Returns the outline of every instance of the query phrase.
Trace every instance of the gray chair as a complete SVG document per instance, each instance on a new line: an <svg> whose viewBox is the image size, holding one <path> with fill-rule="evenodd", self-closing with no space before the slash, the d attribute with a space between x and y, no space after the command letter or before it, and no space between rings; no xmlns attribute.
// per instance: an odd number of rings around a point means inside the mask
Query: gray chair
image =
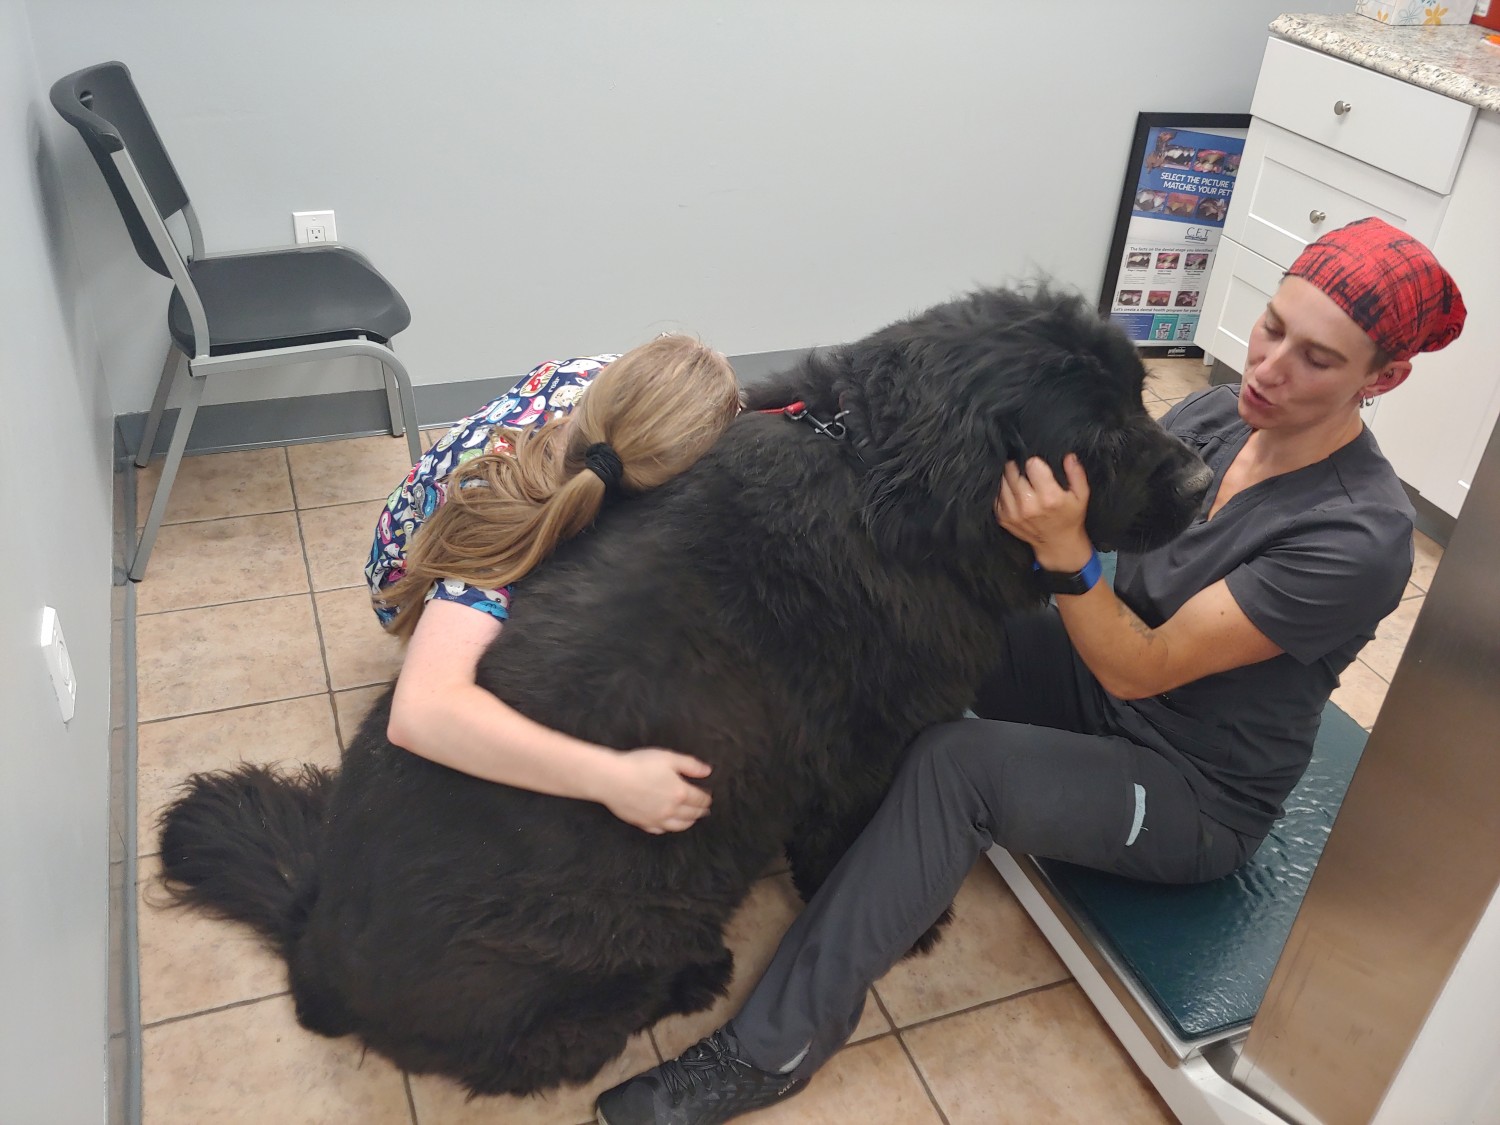
<svg viewBox="0 0 1500 1125"><path fill-rule="evenodd" d="M107 182L141 261L176 285L168 306L170 346L134 463L146 467L171 388L185 369L189 378L159 482L129 569L132 581L143 577L208 375L251 371L348 356L372 356L383 366L392 435L405 434L413 463L422 455L410 376L389 346L391 338L410 324L410 313L403 299L365 258L343 245L323 243L259 252L206 256L198 219L124 64L109 61L60 78L49 91L53 107L81 134ZM167 220L181 212L192 248L185 258L168 228Z"/></svg>

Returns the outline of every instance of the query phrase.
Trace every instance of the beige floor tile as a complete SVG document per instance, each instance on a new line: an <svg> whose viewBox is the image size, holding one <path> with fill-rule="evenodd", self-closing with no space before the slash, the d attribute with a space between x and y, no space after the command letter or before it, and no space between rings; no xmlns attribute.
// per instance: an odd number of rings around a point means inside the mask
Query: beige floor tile
<svg viewBox="0 0 1500 1125"><path fill-rule="evenodd" d="M139 868L138 925L139 940L140 1016L143 1025L286 991L288 987L284 963L266 949L250 928L215 919L195 911L170 905L171 900L159 883L159 861L153 857L142 861Z"/></svg>
<svg viewBox="0 0 1500 1125"><path fill-rule="evenodd" d="M411 470L412 464L405 439L382 436L341 440L291 446L288 451L297 508L303 509L387 498Z"/></svg>
<svg viewBox="0 0 1500 1125"><path fill-rule="evenodd" d="M290 510L293 506L285 449L272 448L187 457L182 460L169 500L164 523L173 523ZM155 459L144 469L138 471L136 480L137 526L143 523L150 508L163 463L162 459Z"/></svg>
<svg viewBox="0 0 1500 1125"><path fill-rule="evenodd" d="M1443 547L1430 537L1419 531L1414 533L1414 560L1411 581L1424 592L1430 588L1432 579L1444 552Z"/></svg>
<svg viewBox="0 0 1500 1125"><path fill-rule="evenodd" d="M1174 1119L1076 985L1069 983L940 1020L902 1033L932 1093L951 1125L1155 1125L1172 1125Z"/></svg>
<svg viewBox="0 0 1500 1125"><path fill-rule="evenodd" d="M1145 401L1147 413L1154 419L1161 419L1172 407L1173 403L1149 395Z"/></svg>
<svg viewBox="0 0 1500 1125"><path fill-rule="evenodd" d="M780 939L802 906L787 874L759 879L726 930L726 943L735 956L735 974L727 995L705 1012L662 1020L652 1030L662 1056L670 1059L731 1019L771 960ZM873 997L868 997L863 1014L850 1042L856 1042L891 1030Z"/></svg>
<svg viewBox="0 0 1500 1125"><path fill-rule="evenodd" d="M816 1074L805 1090L782 1103L741 1119L748 1125L911 1125L940 1125L941 1119L895 1036L844 1049Z"/></svg>
<svg viewBox="0 0 1500 1125"><path fill-rule="evenodd" d="M481 1097L466 1102L466 1092L451 1080L430 1076L412 1076L410 1081L418 1125L580 1125L594 1122L593 1102L600 1092L656 1064L658 1060L647 1035L642 1034L632 1038L622 1055L604 1067L594 1080L582 1087L561 1088L548 1094L522 1099L511 1097Z"/></svg>
<svg viewBox="0 0 1500 1125"><path fill-rule="evenodd" d="M335 691L390 682L399 670L403 653L401 643L381 627L372 610L368 590L362 586L322 592L314 594L331 686Z"/></svg>
<svg viewBox="0 0 1500 1125"><path fill-rule="evenodd" d="M162 527L149 560L147 576L136 588L138 615L238 601L248 597L263 598L305 592L310 588L294 511L175 524Z"/></svg>
<svg viewBox="0 0 1500 1125"><path fill-rule="evenodd" d="M937 947L930 954L905 959L876 984L875 989L899 1028L1068 978L1068 972L987 858L979 860L955 899L955 916Z"/></svg>
<svg viewBox="0 0 1500 1125"><path fill-rule="evenodd" d="M137 845L140 855L157 852L156 819L162 808L175 796L174 789L191 773L232 767L242 761L263 763L281 762L293 767L306 761L335 768L339 761L339 748L328 694L324 694L141 724L137 734Z"/></svg>
<svg viewBox="0 0 1500 1125"><path fill-rule="evenodd" d="M1381 622L1374 637L1361 652L1359 659L1369 666L1377 675L1389 682L1393 676L1417 618L1425 601L1425 596L1403 600L1394 611Z"/></svg>
<svg viewBox="0 0 1500 1125"><path fill-rule="evenodd" d="M1341 675L1339 687L1332 693L1332 702L1367 730L1372 729L1383 704L1389 684L1361 660L1356 659Z"/></svg>
<svg viewBox="0 0 1500 1125"><path fill-rule="evenodd" d="M384 500L310 509L299 513L309 570L314 591L365 585L364 566L370 551L377 521L383 509Z"/></svg>
<svg viewBox="0 0 1500 1125"><path fill-rule="evenodd" d="M1146 361L1148 376L1146 383L1147 391L1164 400L1174 401L1208 386L1209 370L1199 359L1155 359Z"/></svg>
<svg viewBox="0 0 1500 1125"><path fill-rule="evenodd" d="M386 689L387 685L382 683L367 687L335 692L333 698L341 745L346 748L372 705Z"/></svg>
<svg viewBox="0 0 1500 1125"><path fill-rule="evenodd" d="M402 1074L382 1058L364 1051L353 1037L333 1041L302 1030L296 1023L290 998L278 997L145 1029L142 1039L143 1125L202 1125L206 1122L240 1125L327 1125L352 1122L361 1125L410 1125L410 1115Z"/></svg>
<svg viewBox="0 0 1500 1125"><path fill-rule="evenodd" d="M144 721L314 694L328 689L327 680L308 594L141 616L136 627L138 718Z"/></svg>

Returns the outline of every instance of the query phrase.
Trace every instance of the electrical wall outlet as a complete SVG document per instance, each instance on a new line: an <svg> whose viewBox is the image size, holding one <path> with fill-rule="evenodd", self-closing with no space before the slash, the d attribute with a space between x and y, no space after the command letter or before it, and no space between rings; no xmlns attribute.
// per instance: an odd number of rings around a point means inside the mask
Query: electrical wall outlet
<svg viewBox="0 0 1500 1125"><path fill-rule="evenodd" d="M45 606L43 610L40 641L64 723L70 721L74 714L76 698L76 681L56 611L51 606Z"/></svg>
<svg viewBox="0 0 1500 1125"><path fill-rule="evenodd" d="M329 242L337 242L337 237L334 210L293 212L294 233L296 243L301 244Z"/></svg>

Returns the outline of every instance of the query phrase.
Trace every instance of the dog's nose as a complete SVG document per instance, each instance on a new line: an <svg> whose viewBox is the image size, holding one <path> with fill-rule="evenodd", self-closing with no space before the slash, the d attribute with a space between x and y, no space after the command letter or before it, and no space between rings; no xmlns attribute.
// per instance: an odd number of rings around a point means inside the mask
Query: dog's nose
<svg viewBox="0 0 1500 1125"><path fill-rule="evenodd" d="M1213 480L1213 473L1205 463L1199 461L1195 465L1187 467L1178 479L1177 488L1184 499L1196 501L1201 499L1207 492Z"/></svg>

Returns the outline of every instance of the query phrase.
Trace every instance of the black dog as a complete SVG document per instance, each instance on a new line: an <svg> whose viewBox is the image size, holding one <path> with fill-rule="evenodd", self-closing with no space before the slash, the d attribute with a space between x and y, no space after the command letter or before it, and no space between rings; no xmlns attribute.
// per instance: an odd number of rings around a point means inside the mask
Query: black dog
<svg viewBox="0 0 1500 1125"><path fill-rule="evenodd" d="M476 1094L521 1093L587 1080L639 1030L670 1014L701 1010L723 993L733 970L722 929L755 880L784 847L803 896L818 886L881 798L904 746L928 724L960 717L997 655L1004 614L1042 604L1028 548L999 529L992 508L1005 461L1035 454L1054 465L1076 450L1092 484L1087 529L1100 549L1156 546L1178 533L1196 512L1208 479L1203 463L1149 419L1142 406L1143 369L1132 344L1074 297L988 290L933 309L802 364L752 391L751 407L694 469L650 495L619 504L521 584L510 623L480 663L479 682L534 719L604 745L674 747L712 764L713 814L688 831L654 837L622 823L599 805L544 796L470 778L405 752L386 741L389 691L368 717L335 776L310 769L292 778L254 767L195 777L162 822L164 872L184 900L258 928L287 960L300 1022L325 1035L354 1033L405 1070L451 1074ZM756 410L799 402L806 417Z"/></svg>

